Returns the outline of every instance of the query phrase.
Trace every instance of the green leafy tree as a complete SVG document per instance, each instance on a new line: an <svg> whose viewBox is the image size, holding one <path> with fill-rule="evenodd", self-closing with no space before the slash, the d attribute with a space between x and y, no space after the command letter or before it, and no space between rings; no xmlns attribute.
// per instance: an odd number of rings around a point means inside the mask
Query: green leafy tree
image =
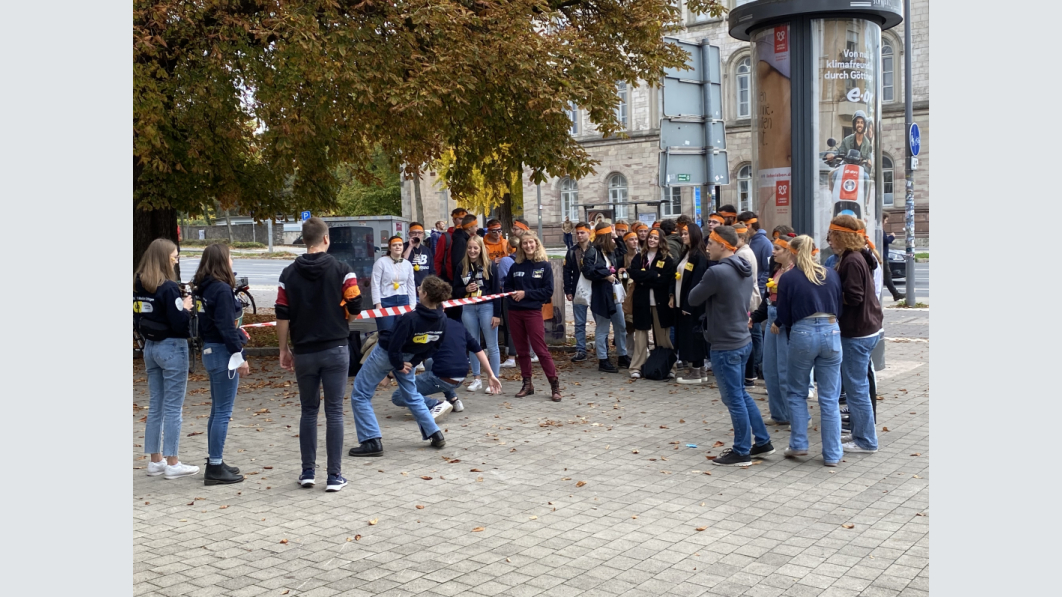
<svg viewBox="0 0 1062 597"><path fill-rule="evenodd" d="M356 178L352 168L344 164L338 168L337 177L342 182L337 197L337 215L353 216L376 215L402 215L400 174L397 169L393 169L382 152L378 152L373 157L371 171L379 180L379 184L365 184Z"/></svg>
<svg viewBox="0 0 1062 597"><path fill-rule="evenodd" d="M687 54L661 38L679 24L679 10L668 0L237 0L133 0L133 172L134 264L151 239L160 236L176 239L177 212L200 214L216 199L224 210L237 205L256 214L293 213L296 209L335 210L341 184L336 167L347 163L353 176L366 185L379 182L371 170L377 145L391 163L412 176L419 165L434 163L447 148L454 148L455 159L448 184L455 196L474 192L473 168L490 184L507 183L513 172L530 167L534 183L551 176L582 177L596 164L570 135L566 108L573 102L586 111L604 135L618 134L616 82L658 81L666 68L683 65ZM690 11L720 14L723 6L716 0L688 0ZM510 147L504 160L490 160L501 146Z"/></svg>

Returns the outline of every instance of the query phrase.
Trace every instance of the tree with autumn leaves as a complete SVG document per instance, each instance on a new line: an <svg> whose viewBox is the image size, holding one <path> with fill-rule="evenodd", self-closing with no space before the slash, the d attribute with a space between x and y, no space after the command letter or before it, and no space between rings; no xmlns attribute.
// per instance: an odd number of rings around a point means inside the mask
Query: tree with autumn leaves
<svg viewBox="0 0 1062 597"><path fill-rule="evenodd" d="M454 196L471 195L479 188L510 184L513 173L529 168L533 182L566 175L577 179L591 172L596 162L571 137L566 109L572 102L585 110L603 136L618 134L616 82L658 81L666 68L683 65L686 53L661 39L681 21L678 10L669 0L261 0L134 0L134 111L133 172L134 262L155 237L176 238L177 212L198 214L216 201L224 208L238 207L258 214L289 213L296 209L325 210L336 206L340 165L365 185L381 182L374 173L373 152L378 146L390 164L412 176L450 151L447 184ZM689 11L721 14L719 0L688 0Z"/></svg>

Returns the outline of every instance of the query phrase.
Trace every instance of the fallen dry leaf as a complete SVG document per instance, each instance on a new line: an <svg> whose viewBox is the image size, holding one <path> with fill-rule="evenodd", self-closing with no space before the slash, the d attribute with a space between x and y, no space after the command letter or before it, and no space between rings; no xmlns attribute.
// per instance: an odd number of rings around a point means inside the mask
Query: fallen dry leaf
<svg viewBox="0 0 1062 597"><path fill-rule="evenodd" d="M354 538L355 541L361 541L359 540L363 537L359 534L356 534Z"/></svg>
<svg viewBox="0 0 1062 597"><path fill-rule="evenodd" d="M434 479L430 476L421 476L420 478L424 480L431 480Z"/></svg>
<svg viewBox="0 0 1062 597"><path fill-rule="evenodd" d="M425 506L419 504L415 506L417 510L418 509L424 509Z"/></svg>
<svg viewBox="0 0 1062 597"><path fill-rule="evenodd" d="M889 429L887 427L883 427L882 430L884 432L889 432Z"/></svg>
<svg viewBox="0 0 1062 597"><path fill-rule="evenodd" d="M921 456L921 453L913 453L909 456Z"/></svg>
<svg viewBox="0 0 1062 597"><path fill-rule="evenodd" d="M476 481L479 482L483 482L483 477L477 477Z"/></svg>
<svg viewBox="0 0 1062 597"><path fill-rule="evenodd" d="M586 485L588 483L584 481L579 481L578 483L577 481L576 487L582 487Z"/></svg>
<svg viewBox="0 0 1062 597"><path fill-rule="evenodd" d="M376 525L378 521L379 520L375 518L368 521L369 526L370 525Z"/></svg>
<svg viewBox="0 0 1062 597"><path fill-rule="evenodd" d="M470 472L482 472L481 470L477 468L472 468L474 469L470 469Z"/></svg>
<svg viewBox="0 0 1062 597"><path fill-rule="evenodd" d="M848 523L844 524L841 526L846 529L850 529L854 528L854 524Z"/></svg>
<svg viewBox="0 0 1062 597"><path fill-rule="evenodd" d="M701 531L705 531L707 529L706 525L705 527L699 527L695 529L695 530L699 532Z"/></svg>
<svg viewBox="0 0 1062 597"><path fill-rule="evenodd" d="M286 590L280 595L285 595L289 594L290 590Z"/></svg>
<svg viewBox="0 0 1062 597"><path fill-rule="evenodd" d="M633 454L637 454L640 452L636 449L635 449L633 450L632 451Z"/></svg>
<svg viewBox="0 0 1062 597"><path fill-rule="evenodd" d="M537 520L538 517L534 515L533 515L528 518L531 520Z"/></svg>
<svg viewBox="0 0 1062 597"><path fill-rule="evenodd" d="M472 529L472 532L481 532L485 530L485 527L474 527L476 528Z"/></svg>
<svg viewBox="0 0 1062 597"><path fill-rule="evenodd" d="M230 506L226 505L223 505L218 508L220 509L226 509Z"/></svg>
<svg viewBox="0 0 1062 597"><path fill-rule="evenodd" d="M278 543L282 544L286 544L288 543L288 539L283 539Z"/></svg>
<svg viewBox="0 0 1062 597"><path fill-rule="evenodd" d="M263 466L263 469L270 470L274 469L273 468L272 466Z"/></svg>
<svg viewBox="0 0 1062 597"><path fill-rule="evenodd" d="M195 431L197 432L192 432L187 435L187 437L190 437L200 435L204 433L200 431Z"/></svg>

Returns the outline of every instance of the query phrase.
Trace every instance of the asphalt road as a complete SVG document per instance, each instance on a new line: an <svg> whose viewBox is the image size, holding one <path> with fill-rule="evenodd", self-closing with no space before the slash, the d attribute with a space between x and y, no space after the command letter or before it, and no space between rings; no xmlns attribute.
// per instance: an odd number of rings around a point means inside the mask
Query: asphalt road
<svg viewBox="0 0 1062 597"><path fill-rule="evenodd" d="M930 280L929 263L915 263L915 275L916 273L915 287L916 295L925 296L929 294L930 286ZM901 292L906 292L905 280L893 278L894 283Z"/></svg>

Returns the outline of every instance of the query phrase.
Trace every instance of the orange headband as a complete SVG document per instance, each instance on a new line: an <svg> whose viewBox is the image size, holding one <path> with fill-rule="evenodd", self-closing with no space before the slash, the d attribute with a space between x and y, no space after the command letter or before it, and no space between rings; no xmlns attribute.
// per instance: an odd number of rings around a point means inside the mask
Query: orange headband
<svg viewBox="0 0 1062 597"><path fill-rule="evenodd" d="M627 232L627 233L623 235L623 240L625 241L633 237L633 238L637 238L637 233L635 232Z"/></svg>
<svg viewBox="0 0 1062 597"><path fill-rule="evenodd" d="M758 222L758 219L754 217L749 219L746 222L746 224L750 225Z"/></svg>
<svg viewBox="0 0 1062 597"><path fill-rule="evenodd" d="M839 225L831 223L829 227L829 231L838 231L856 234L862 236L867 244L873 251L877 249L867 234L865 228L860 230L855 230Z"/></svg>
<svg viewBox="0 0 1062 597"><path fill-rule="evenodd" d="M473 219L472 221L467 224L463 224L462 228L468 230L468 229L472 229L478 226L478 221L477 219Z"/></svg>
<svg viewBox="0 0 1062 597"><path fill-rule="evenodd" d="M649 231L649 236L654 236L660 237L661 233L659 229L658 228L654 228Z"/></svg>
<svg viewBox="0 0 1062 597"><path fill-rule="evenodd" d="M660 227L660 222L658 221L654 221L651 228L656 229Z"/></svg>
<svg viewBox="0 0 1062 597"><path fill-rule="evenodd" d="M747 232L748 228L744 223L737 223L732 226L736 232L742 233Z"/></svg>
<svg viewBox="0 0 1062 597"><path fill-rule="evenodd" d="M607 226L603 228L598 228L595 233L596 235L611 234L613 230L611 226Z"/></svg>
<svg viewBox="0 0 1062 597"><path fill-rule="evenodd" d="M687 225L683 223L679 224L677 224L676 228L676 232L677 231L685 230L687 227Z"/></svg>
<svg viewBox="0 0 1062 597"><path fill-rule="evenodd" d="M409 228L409 232L424 231L424 230L423 226L417 225L413 225Z"/></svg>
<svg viewBox="0 0 1062 597"><path fill-rule="evenodd" d="M728 217L737 217L737 212L725 211L719 211L718 213L723 216Z"/></svg>
<svg viewBox="0 0 1062 597"><path fill-rule="evenodd" d="M525 231L530 230L529 226L521 222L517 221L514 222L514 227Z"/></svg>
<svg viewBox="0 0 1062 597"><path fill-rule="evenodd" d="M502 229L501 225L500 224L496 224L488 227L488 230L493 232L494 231L501 231Z"/></svg>
<svg viewBox="0 0 1062 597"><path fill-rule="evenodd" d="M574 229L577 231L584 231L588 233L588 235L591 231L588 227L584 226L578 226Z"/></svg>
<svg viewBox="0 0 1062 597"><path fill-rule="evenodd" d="M725 224L725 219L721 216L717 214L713 214L709 216L709 220L713 220L718 222L721 224Z"/></svg>
<svg viewBox="0 0 1062 597"><path fill-rule="evenodd" d="M615 229L618 231L624 231L629 230L629 226L626 224L620 223L615 225Z"/></svg>
<svg viewBox="0 0 1062 597"><path fill-rule="evenodd" d="M452 217L456 217L460 216L462 217L468 213L467 210L461 209L459 209L456 213L452 214L451 218Z"/></svg>
<svg viewBox="0 0 1062 597"><path fill-rule="evenodd" d="M733 245L728 242L724 239L716 232L712 231L709 238L721 244L729 250L734 252L738 249Z"/></svg>
<svg viewBox="0 0 1062 597"><path fill-rule="evenodd" d="M396 235L391 237L388 240L388 246L389 246L395 242L404 243L403 239L399 236Z"/></svg>
<svg viewBox="0 0 1062 597"><path fill-rule="evenodd" d="M775 240L774 244L780 247L788 249L789 248L789 244L787 240L780 238L779 238Z"/></svg>

